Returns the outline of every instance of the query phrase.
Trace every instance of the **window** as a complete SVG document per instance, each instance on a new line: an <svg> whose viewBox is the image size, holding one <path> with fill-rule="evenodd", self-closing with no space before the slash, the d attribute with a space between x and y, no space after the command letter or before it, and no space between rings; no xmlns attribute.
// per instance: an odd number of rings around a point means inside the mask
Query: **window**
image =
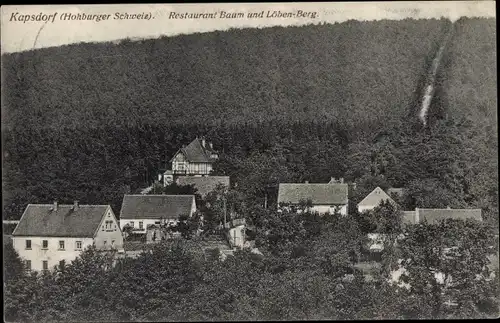
<svg viewBox="0 0 500 323"><path fill-rule="evenodd" d="M31 240L26 240L26 249L31 249Z"/></svg>
<svg viewBox="0 0 500 323"><path fill-rule="evenodd" d="M59 248L60 250L64 250L65 248L65 244L64 240L60 240L59 243Z"/></svg>
<svg viewBox="0 0 500 323"><path fill-rule="evenodd" d="M82 250L82 241L76 241L76 249L80 250L81 248Z"/></svg>
<svg viewBox="0 0 500 323"><path fill-rule="evenodd" d="M134 221L130 221L129 223L131 227L134 227Z"/></svg>
<svg viewBox="0 0 500 323"><path fill-rule="evenodd" d="M43 240L42 243L42 249L48 249L48 240Z"/></svg>
<svg viewBox="0 0 500 323"><path fill-rule="evenodd" d="M42 266L43 270L48 270L48 261L44 260L43 262L42 260Z"/></svg>
<svg viewBox="0 0 500 323"><path fill-rule="evenodd" d="M143 223L141 220L139 223L139 229L141 229L142 231L143 227Z"/></svg>
<svg viewBox="0 0 500 323"><path fill-rule="evenodd" d="M64 260L60 260L62 261L59 261L59 267L60 269L64 269L65 265L65 261Z"/></svg>
<svg viewBox="0 0 500 323"><path fill-rule="evenodd" d="M160 221L155 221L155 225L160 225Z"/></svg>
<svg viewBox="0 0 500 323"><path fill-rule="evenodd" d="M26 260L25 263L25 270L27 271L31 271L31 260Z"/></svg>
<svg viewBox="0 0 500 323"><path fill-rule="evenodd" d="M113 227L112 229L113 221L111 220L107 220L106 219L105 224L106 231L112 231Z"/></svg>

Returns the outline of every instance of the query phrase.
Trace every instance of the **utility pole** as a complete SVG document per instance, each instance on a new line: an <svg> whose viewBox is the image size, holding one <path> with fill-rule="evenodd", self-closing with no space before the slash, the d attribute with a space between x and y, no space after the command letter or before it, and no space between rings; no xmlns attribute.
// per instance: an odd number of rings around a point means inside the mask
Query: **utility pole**
<svg viewBox="0 0 500 323"><path fill-rule="evenodd" d="M224 207L223 205L224 211L223 209L224 215L224 229L226 226L227 216L226 212L227 214L226 209L226 198L224 195L223 199Z"/></svg>

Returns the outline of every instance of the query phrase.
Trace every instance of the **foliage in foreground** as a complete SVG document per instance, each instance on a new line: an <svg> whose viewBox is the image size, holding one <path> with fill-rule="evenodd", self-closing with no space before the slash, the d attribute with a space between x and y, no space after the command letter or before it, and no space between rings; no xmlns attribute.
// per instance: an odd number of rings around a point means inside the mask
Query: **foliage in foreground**
<svg viewBox="0 0 500 323"><path fill-rule="evenodd" d="M353 219L334 216L319 218L306 215L273 213L266 215L272 219L264 224L268 234L259 237L265 256L254 254L247 250L239 251L223 262L195 257L192 247L194 242L161 243L134 259L113 260L111 256L92 249L86 250L78 260L55 272L13 276L6 282L6 320L11 321L61 321L92 320L99 321L254 320L370 319L445 318L451 317L470 318L498 316L498 281L485 279L486 252L485 248L492 240L483 224L455 220L434 225L426 224L404 228L405 239L398 241L398 250L404 257L410 289L388 283L383 277L383 272L374 272L374 280L367 281L356 265L366 240ZM451 242L461 250L455 260L442 261L434 246L449 246ZM434 277L435 263L439 264L437 269L453 276L454 285L438 286ZM445 305L450 298L461 305L457 307ZM426 244L427 239L436 240L431 244ZM485 275L476 279L477 273Z"/></svg>

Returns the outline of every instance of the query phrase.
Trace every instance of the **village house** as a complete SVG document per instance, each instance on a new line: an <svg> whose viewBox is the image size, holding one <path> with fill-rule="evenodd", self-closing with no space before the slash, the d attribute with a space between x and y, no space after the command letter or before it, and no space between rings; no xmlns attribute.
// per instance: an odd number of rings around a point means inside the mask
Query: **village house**
<svg viewBox="0 0 500 323"><path fill-rule="evenodd" d="M191 217L196 211L195 195L125 195L122 204L120 216L120 226L122 229L128 225L137 233L146 233L148 225L173 225L177 223L179 216L184 215Z"/></svg>
<svg viewBox="0 0 500 323"><path fill-rule="evenodd" d="M357 205L359 213L372 210L378 206L384 201L387 201L397 207L397 203L386 193L379 187L377 187L360 202Z"/></svg>
<svg viewBox="0 0 500 323"><path fill-rule="evenodd" d="M342 215L348 215L348 184L342 182L343 180L337 181L333 179L328 183L279 183L278 202L278 207L281 211L285 204L287 209L291 206L300 206L300 204L309 201L313 204L307 211L320 214L334 214L336 211Z"/></svg>
<svg viewBox="0 0 500 323"><path fill-rule="evenodd" d="M202 138L196 138L188 145L179 149L170 161L172 169L171 170L171 174L164 173L167 175L189 175L200 176L209 175L213 168L213 164L219 157L218 152L214 150L212 142L207 142L205 138L201 137Z"/></svg>
<svg viewBox="0 0 500 323"><path fill-rule="evenodd" d="M29 204L23 214L12 235L13 246L25 263L27 270L48 270L72 261L76 258L88 247L93 245L99 250L123 250L123 237L117 220L110 205L79 205L76 200L73 205L61 205L56 202L52 204Z"/></svg>

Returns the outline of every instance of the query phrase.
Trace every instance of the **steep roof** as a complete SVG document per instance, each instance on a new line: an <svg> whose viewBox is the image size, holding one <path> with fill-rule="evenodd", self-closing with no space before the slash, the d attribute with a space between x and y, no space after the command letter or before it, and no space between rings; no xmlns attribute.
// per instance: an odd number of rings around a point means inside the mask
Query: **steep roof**
<svg viewBox="0 0 500 323"><path fill-rule="evenodd" d="M210 157L213 152L216 154L217 152L209 146L208 142L206 142L204 147L202 143L202 139L196 138L189 144L185 147L181 148L178 153L182 153L189 162L205 163L209 163L215 161L215 159Z"/></svg>
<svg viewBox="0 0 500 323"><path fill-rule="evenodd" d="M386 193L379 187L376 187L372 192L365 197L362 201L358 203L358 206L375 206L379 205L382 201L387 200L391 203L395 205L396 205L396 202Z"/></svg>
<svg viewBox="0 0 500 323"><path fill-rule="evenodd" d="M278 203L288 203L297 204L302 200L306 200L310 199L314 205L333 205L348 204L348 185L336 183L335 184L313 183L279 183Z"/></svg>
<svg viewBox="0 0 500 323"><path fill-rule="evenodd" d="M228 176L181 176L177 178L177 184L182 186L189 185L193 185L197 189L199 194L204 197L209 193L215 189L218 184L221 184L229 188L230 181Z"/></svg>
<svg viewBox="0 0 500 323"><path fill-rule="evenodd" d="M122 204L120 219L176 219L181 215L191 215L191 210L195 202L194 195L125 195Z"/></svg>
<svg viewBox="0 0 500 323"><path fill-rule="evenodd" d="M436 223L444 219L460 219L464 220L468 218L473 219L478 221L482 221L481 209L426 209L416 208L416 221L421 223L425 219L429 223Z"/></svg>
<svg viewBox="0 0 500 323"><path fill-rule="evenodd" d="M110 206L108 205L79 205L76 211L73 210L73 205L58 205L56 211L53 210L54 204L29 204L21 218L20 222L14 231L12 236L31 236L54 237L93 237L103 217Z"/></svg>

